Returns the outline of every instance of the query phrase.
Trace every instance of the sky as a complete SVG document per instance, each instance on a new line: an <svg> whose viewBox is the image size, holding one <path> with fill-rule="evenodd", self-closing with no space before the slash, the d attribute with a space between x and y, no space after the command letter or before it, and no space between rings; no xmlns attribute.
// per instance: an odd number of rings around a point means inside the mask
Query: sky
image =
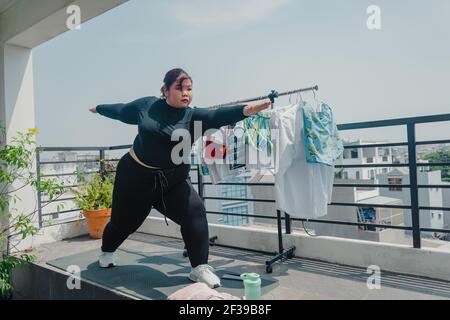
<svg viewBox="0 0 450 320"><path fill-rule="evenodd" d="M193 100L191 105L200 107L266 95L272 90L280 92L319 85L318 98L331 106L337 123L345 123L450 113L450 0L318 0L314 1L292 0L170 0L132 0L82 24L80 30L68 31L33 49L35 85L36 125L39 130L38 144L42 146L109 146L131 144L137 132L137 127L91 113L87 110L94 105L131 101L144 96L159 96L165 72L177 67L185 69L193 79ZM342 132L343 138L398 142L406 139L405 128L396 127ZM449 123L417 126L417 139L450 139ZM370 30L367 26L369 5L380 7L381 30ZM288 96L275 100L275 107L289 104ZM313 101L312 93L304 93L303 100Z"/></svg>

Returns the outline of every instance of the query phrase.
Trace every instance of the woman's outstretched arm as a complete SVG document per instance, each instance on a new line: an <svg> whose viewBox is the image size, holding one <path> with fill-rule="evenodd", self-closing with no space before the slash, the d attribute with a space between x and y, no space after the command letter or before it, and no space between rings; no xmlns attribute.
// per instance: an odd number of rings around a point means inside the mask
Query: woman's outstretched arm
<svg viewBox="0 0 450 320"><path fill-rule="evenodd" d="M209 129L215 128L217 129L223 126L241 121L243 119L267 108L271 105L270 101L261 103L248 105L243 105L227 106L216 109L211 110L206 108L194 108L192 120L195 121L202 121L202 126L203 132Z"/></svg>
<svg viewBox="0 0 450 320"><path fill-rule="evenodd" d="M98 113L104 116L112 119L119 120L125 123L130 124L138 124L138 115L141 110L146 107L150 105L159 98L151 96L138 99L128 103L104 104L98 105L88 110L94 113Z"/></svg>

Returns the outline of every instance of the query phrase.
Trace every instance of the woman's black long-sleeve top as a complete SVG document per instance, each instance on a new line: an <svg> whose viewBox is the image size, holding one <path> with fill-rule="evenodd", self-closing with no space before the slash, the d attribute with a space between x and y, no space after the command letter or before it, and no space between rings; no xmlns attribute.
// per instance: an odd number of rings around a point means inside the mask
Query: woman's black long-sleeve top
<svg viewBox="0 0 450 320"><path fill-rule="evenodd" d="M173 130L180 129L186 129L191 136L191 146L199 136L194 136L194 123L200 120L202 127L201 136L209 129L217 129L223 126L235 123L247 117L243 113L244 105L237 105L216 109L212 109L192 107L176 108L168 105L165 99L150 96L135 100L129 103L105 104L98 105L96 109L98 113L106 117L118 120L128 124L138 125L138 133L133 144L133 148L139 160L150 166L157 167L164 169L169 169L176 166L171 159L172 148L180 142L171 140Z"/></svg>

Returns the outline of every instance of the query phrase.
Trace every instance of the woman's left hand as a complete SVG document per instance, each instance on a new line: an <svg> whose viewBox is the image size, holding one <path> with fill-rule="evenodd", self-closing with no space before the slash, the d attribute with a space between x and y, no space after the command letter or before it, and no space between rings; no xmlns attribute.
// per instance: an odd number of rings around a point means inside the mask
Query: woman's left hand
<svg viewBox="0 0 450 320"><path fill-rule="evenodd" d="M272 105L272 103L271 101L267 101L262 103L256 104L247 105L244 107L243 114L246 116L250 116L255 114L267 108Z"/></svg>

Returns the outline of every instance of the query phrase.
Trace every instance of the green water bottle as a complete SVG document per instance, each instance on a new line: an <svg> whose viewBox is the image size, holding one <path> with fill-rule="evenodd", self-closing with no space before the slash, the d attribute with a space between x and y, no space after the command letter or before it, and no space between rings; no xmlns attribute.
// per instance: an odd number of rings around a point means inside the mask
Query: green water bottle
<svg viewBox="0 0 450 320"><path fill-rule="evenodd" d="M259 274L255 273L244 273L240 275L241 279L244 281L245 295L245 300L260 300L261 298L261 280Z"/></svg>

